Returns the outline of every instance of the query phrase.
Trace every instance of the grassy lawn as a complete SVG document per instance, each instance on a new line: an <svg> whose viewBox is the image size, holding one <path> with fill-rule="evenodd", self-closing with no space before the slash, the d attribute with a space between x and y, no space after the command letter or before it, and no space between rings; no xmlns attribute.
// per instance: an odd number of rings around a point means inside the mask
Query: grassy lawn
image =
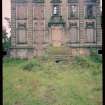
<svg viewBox="0 0 105 105"><path fill-rule="evenodd" d="M77 57L79 58L75 59L71 62L66 63L64 62L56 63L50 60L46 60L45 63L43 60L39 59L26 60L14 59L6 58L4 59L3 68L3 100L4 104L2 105L102 105L102 63L99 61L90 57Z"/></svg>

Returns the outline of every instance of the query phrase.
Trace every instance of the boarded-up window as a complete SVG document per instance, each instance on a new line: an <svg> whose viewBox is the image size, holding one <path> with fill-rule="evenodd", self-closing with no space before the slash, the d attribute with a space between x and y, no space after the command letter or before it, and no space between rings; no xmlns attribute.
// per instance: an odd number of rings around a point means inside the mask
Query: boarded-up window
<svg viewBox="0 0 105 105"><path fill-rule="evenodd" d="M63 33L62 29L59 28L61 27L55 27L53 28L52 29L52 42L53 46L58 47L59 45L60 47L63 41Z"/></svg>
<svg viewBox="0 0 105 105"><path fill-rule="evenodd" d="M18 31L18 43L22 44L26 43L26 30L20 29Z"/></svg>
<svg viewBox="0 0 105 105"><path fill-rule="evenodd" d="M75 43L79 42L79 34L77 28L70 28L69 36L70 42L71 43Z"/></svg>
<svg viewBox="0 0 105 105"><path fill-rule="evenodd" d="M23 19L27 18L27 9L26 5L22 4L24 5L17 5L16 8L16 17L19 19Z"/></svg>
<svg viewBox="0 0 105 105"><path fill-rule="evenodd" d="M90 42L91 43L95 42L95 33L94 29L86 29L87 40L88 44Z"/></svg>
<svg viewBox="0 0 105 105"><path fill-rule="evenodd" d="M33 18L36 20L43 20L44 18L44 6L42 5L35 5L33 8Z"/></svg>
<svg viewBox="0 0 105 105"><path fill-rule="evenodd" d="M27 39L27 34L26 36L27 32L27 24L26 20L17 20L16 23L17 34L16 32L17 39L17 43L24 44L27 42L26 37Z"/></svg>

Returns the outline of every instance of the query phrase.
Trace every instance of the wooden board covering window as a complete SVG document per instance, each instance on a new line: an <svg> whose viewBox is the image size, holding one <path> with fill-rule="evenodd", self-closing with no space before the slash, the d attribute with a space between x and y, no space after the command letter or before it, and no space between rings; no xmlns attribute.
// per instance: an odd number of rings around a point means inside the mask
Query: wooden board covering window
<svg viewBox="0 0 105 105"><path fill-rule="evenodd" d="M44 18L44 6L42 5L37 5L33 6L33 19L38 20L43 20Z"/></svg>
<svg viewBox="0 0 105 105"><path fill-rule="evenodd" d="M16 8L16 15L17 19L23 19L27 18L27 6L25 5L17 5Z"/></svg>
<svg viewBox="0 0 105 105"><path fill-rule="evenodd" d="M19 29L18 32L18 43L23 44L27 43L26 42L26 31L21 29Z"/></svg>
<svg viewBox="0 0 105 105"><path fill-rule="evenodd" d="M60 47L63 41L63 30L59 27L53 27L52 30L52 42L53 46L58 47L59 45Z"/></svg>
<svg viewBox="0 0 105 105"><path fill-rule="evenodd" d="M95 33L94 29L86 29L86 39L87 37L86 41L89 43L90 42L91 43L95 42L96 37L95 39Z"/></svg>
<svg viewBox="0 0 105 105"><path fill-rule="evenodd" d="M71 43L75 43L79 42L79 36L77 28L71 28L69 34L69 38Z"/></svg>

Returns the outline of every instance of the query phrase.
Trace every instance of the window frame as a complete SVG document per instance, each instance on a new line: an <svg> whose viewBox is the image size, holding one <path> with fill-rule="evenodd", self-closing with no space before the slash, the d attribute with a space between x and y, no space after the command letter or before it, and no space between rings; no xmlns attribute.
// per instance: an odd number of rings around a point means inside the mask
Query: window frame
<svg viewBox="0 0 105 105"><path fill-rule="evenodd" d="M53 7L52 11L52 15L55 16L60 16L61 12L61 9L59 4L53 4L52 9ZM54 7L58 7L56 9L56 14L54 14Z"/></svg>
<svg viewBox="0 0 105 105"><path fill-rule="evenodd" d="M71 4L67 7L69 7L68 10L68 19L78 19L79 17L79 8L78 4ZM74 12L74 16L73 17L71 16L72 12L72 6L76 6L76 11Z"/></svg>
<svg viewBox="0 0 105 105"><path fill-rule="evenodd" d="M91 4L86 4L85 9L84 7L85 13L85 19L95 19L96 17L96 12L95 14L93 13L97 11L94 11L94 9L95 5ZM89 16L87 11L89 7L90 10L89 6L93 7L91 8L92 10L91 9L92 12Z"/></svg>

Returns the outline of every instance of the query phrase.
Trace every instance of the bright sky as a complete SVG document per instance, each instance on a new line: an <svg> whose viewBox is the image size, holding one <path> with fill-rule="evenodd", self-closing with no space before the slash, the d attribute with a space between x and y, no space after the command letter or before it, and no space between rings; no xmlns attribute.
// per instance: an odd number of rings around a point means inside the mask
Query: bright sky
<svg viewBox="0 0 105 105"><path fill-rule="evenodd" d="M7 30L7 31L10 35L10 27L9 29L8 25L7 21L3 18L6 17L10 18L11 16L11 0L2 0L2 18L3 26L5 26ZM100 4L102 8L102 0L100 0L101 2L101 4Z"/></svg>
<svg viewBox="0 0 105 105"><path fill-rule="evenodd" d="M10 28L8 26L8 22L3 18L7 17L10 18L11 16L11 0L2 0L2 24L5 28L6 26L6 29L9 37L10 35Z"/></svg>

